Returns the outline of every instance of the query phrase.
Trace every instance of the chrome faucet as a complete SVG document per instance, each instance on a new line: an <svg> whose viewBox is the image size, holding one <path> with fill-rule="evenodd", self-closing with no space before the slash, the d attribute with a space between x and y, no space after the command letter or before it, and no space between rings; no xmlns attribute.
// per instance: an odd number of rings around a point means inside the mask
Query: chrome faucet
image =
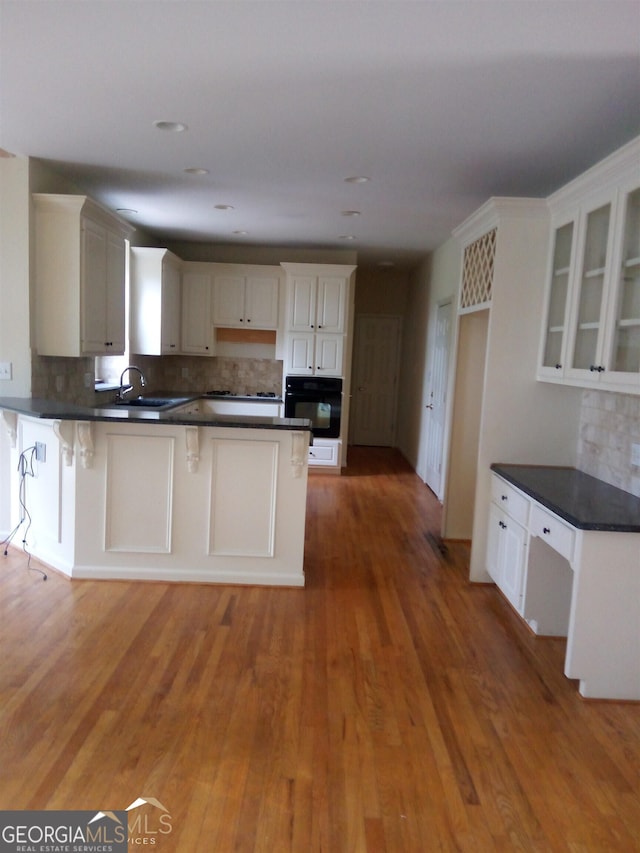
<svg viewBox="0 0 640 853"><path fill-rule="evenodd" d="M123 400L126 394L133 390L133 385L130 384L126 385L123 383L124 375L129 371L133 370L138 372L140 376L140 383L143 388L147 384L143 373L140 368L134 365L128 365L122 372L120 378L120 386L116 398L118 400Z"/></svg>

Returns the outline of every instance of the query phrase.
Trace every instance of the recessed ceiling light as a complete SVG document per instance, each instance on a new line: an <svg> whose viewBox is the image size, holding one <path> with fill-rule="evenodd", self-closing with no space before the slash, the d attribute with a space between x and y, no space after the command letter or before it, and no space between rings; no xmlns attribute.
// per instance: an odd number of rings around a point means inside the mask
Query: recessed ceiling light
<svg viewBox="0 0 640 853"><path fill-rule="evenodd" d="M394 261L388 260L382 260L377 263L377 267L384 268L391 268L395 266L395 265Z"/></svg>
<svg viewBox="0 0 640 853"><path fill-rule="evenodd" d="M343 240L352 241L356 239L357 238L353 235L339 235L339 239Z"/></svg>
<svg viewBox="0 0 640 853"><path fill-rule="evenodd" d="M125 214L134 215L138 213L138 210L133 209L129 208L118 208L117 207L116 212L123 214Z"/></svg>
<svg viewBox="0 0 640 853"><path fill-rule="evenodd" d="M205 175L209 174L209 170L204 168L196 167L188 167L183 170L185 173L195 175Z"/></svg>
<svg viewBox="0 0 640 853"><path fill-rule="evenodd" d="M157 129L165 131L174 132L182 132L187 130L188 126L185 123L170 121L163 120L153 121L153 124Z"/></svg>
<svg viewBox="0 0 640 853"><path fill-rule="evenodd" d="M235 208L231 205L225 204L217 204L213 207L218 210L232 210Z"/></svg>
<svg viewBox="0 0 640 853"><path fill-rule="evenodd" d="M344 181L350 183L355 183L357 184L369 182L372 178L365 176L352 176L344 178Z"/></svg>
<svg viewBox="0 0 640 853"><path fill-rule="evenodd" d="M342 212L341 210L341 215L347 217L356 217L361 215L361 212L358 210L343 210Z"/></svg>
<svg viewBox="0 0 640 853"><path fill-rule="evenodd" d="M234 230L232 233L239 236L247 235L249 232L245 230Z"/></svg>

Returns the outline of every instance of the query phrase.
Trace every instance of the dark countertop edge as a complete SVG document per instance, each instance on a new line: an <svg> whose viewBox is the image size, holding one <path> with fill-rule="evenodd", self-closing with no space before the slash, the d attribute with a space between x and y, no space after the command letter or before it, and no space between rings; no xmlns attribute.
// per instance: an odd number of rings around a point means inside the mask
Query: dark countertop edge
<svg viewBox="0 0 640 853"><path fill-rule="evenodd" d="M161 411L111 407L97 408L85 407L38 398L0 397L0 408L30 417L46 420L77 420L118 423L142 423L201 426L222 428L269 429L292 431L312 431L311 421L307 419L285 418L256 416L193 414L175 412L175 407ZM181 405L200 399L202 395L181 397Z"/></svg>
<svg viewBox="0 0 640 853"><path fill-rule="evenodd" d="M553 501L549 496L538 492L507 469L520 468L554 470L558 472L577 472L611 488L629 495L616 487L585 474L577 469L567 466L526 465L515 463L491 463L490 469L520 490L534 499L543 506L554 513L577 529L592 531L640 533L640 524L629 524L594 522L585 521L576 517L565 508Z"/></svg>

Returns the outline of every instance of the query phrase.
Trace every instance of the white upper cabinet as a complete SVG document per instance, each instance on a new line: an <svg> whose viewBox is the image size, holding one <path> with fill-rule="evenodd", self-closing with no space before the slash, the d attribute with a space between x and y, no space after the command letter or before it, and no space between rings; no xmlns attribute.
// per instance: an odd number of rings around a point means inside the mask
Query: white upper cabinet
<svg viewBox="0 0 640 853"><path fill-rule="evenodd" d="M34 194L35 220L35 238L36 348L39 355L76 357L89 355L122 354L125 349L125 302L126 240L132 229L122 220L86 196L43 194Z"/></svg>
<svg viewBox="0 0 640 853"><path fill-rule="evenodd" d="M278 327L280 272L277 267L272 273L268 267L264 268L239 265L226 267L222 265L212 265L214 282L213 291L213 317L214 327L251 328L274 330Z"/></svg>
<svg viewBox="0 0 640 853"><path fill-rule="evenodd" d="M148 355L178 354L180 350L181 304L181 260L166 249L160 248L133 247L131 251L130 292L130 348L133 353Z"/></svg>
<svg viewBox="0 0 640 853"><path fill-rule="evenodd" d="M640 176L637 171L640 158L640 141L636 140L549 199L553 217L553 233L538 374L540 380L640 394Z"/></svg>
<svg viewBox="0 0 640 853"><path fill-rule="evenodd" d="M353 295L352 283L355 267L340 265L321 265L282 263L287 275L285 374L300 375L322 375L332 377L342 377L346 376L349 347L348 319Z"/></svg>
<svg viewBox="0 0 640 853"><path fill-rule="evenodd" d="M211 304L212 300L212 277L209 272L190 269L188 264L184 264L182 280L182 353L205 355L214 355L215 351Z"/></svg>
<svg viewBox="0 0 640 853"><path fill-rule="evenodd" d="M288 329L294 331L322 331L326 333L344 334L346 295L349 278L343 275L297 275L291 277L288 295Z"/></svg>

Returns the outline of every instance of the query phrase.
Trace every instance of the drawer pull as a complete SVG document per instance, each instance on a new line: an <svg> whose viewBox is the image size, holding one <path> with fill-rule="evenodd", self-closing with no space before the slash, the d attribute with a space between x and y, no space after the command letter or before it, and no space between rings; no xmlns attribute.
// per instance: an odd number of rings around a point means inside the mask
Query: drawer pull
<svg viewBox="0 0 640 853"><path fill-rule="evenodd" d="M543 527L543 533L545 534L549 534L551 533L551 529L547 527Z"/></svg>
<svg viewBox="0 0 640 853"><path fill-rule="evenodd" d="M502 529L506 529L507 527L507 526L503 521L499 521L499 525Z"/></svg>

